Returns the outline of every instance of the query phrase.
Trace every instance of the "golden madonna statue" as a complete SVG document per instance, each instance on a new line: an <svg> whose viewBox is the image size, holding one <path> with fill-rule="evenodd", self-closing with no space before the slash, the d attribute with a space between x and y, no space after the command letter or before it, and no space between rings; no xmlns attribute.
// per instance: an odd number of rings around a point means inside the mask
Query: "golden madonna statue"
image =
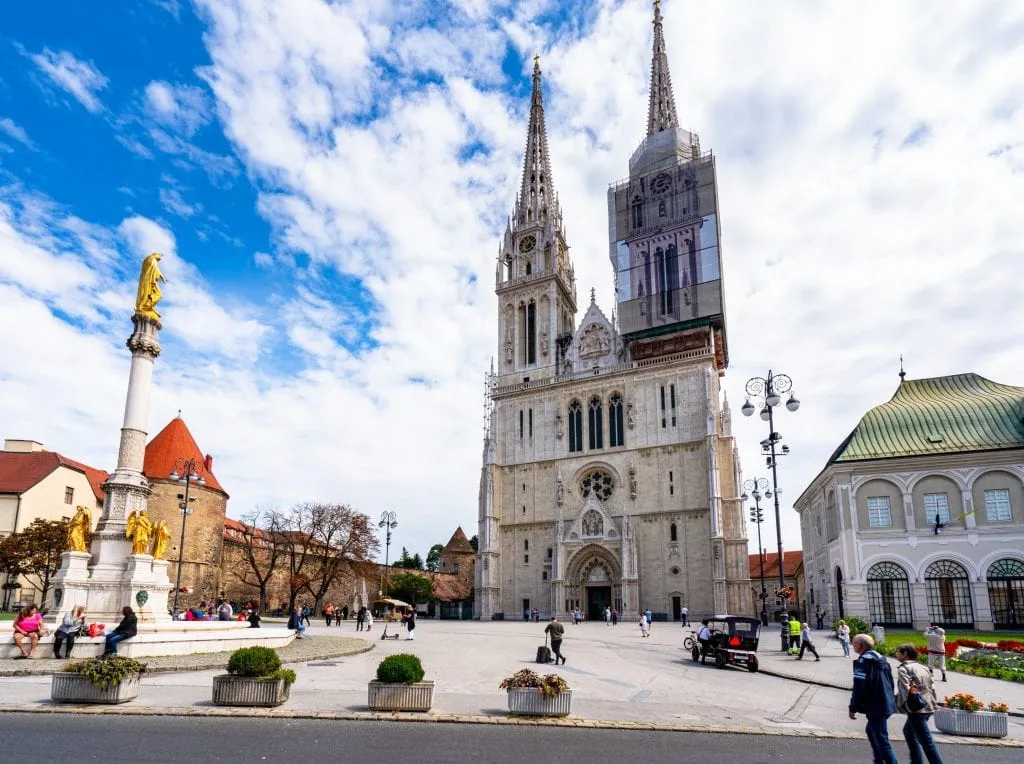
<svg viewBox="0 0 1024 764"><path fill-rule="evenodd" d="M67 524L66 544L69 551L80 552L88 552L92 526L91 511L86 507L77 505L75 514Z"/></svg>
<svg viewBox="0 0 1024 764"><path fill-rule="evenodd" d="M135 312L155 321L159 320L160 315L156 310L156 306L162 298L162 292L158 282L166 282L166 278L162 274L159 267L159 262L162 257L160 253L152 253L145 258L142 264L135 307Z"/></svg>
<svg viewBox="0 0 1024 764"><path fill-rule="evenodd" d="M132 554L148 554L153 525L145 510L138 512L133 510L127 520L125 537L132 540Z"/></svg>
<svg viewBox="0 0 1024 764"><path fill-rule="evenodd" d="M171 537L165 521L159 520L153 529L153 543L152 556L156 559L166 559L166 554L168 543Z"/></svg>

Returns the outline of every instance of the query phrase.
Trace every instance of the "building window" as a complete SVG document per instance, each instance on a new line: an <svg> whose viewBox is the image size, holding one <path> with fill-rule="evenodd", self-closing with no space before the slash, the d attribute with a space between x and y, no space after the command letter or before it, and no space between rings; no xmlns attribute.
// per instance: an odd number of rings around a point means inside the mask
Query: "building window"
<svg viewBox="0 0 1024 764"><path fill-rule="evenodd" d="M548 575L547 571L542 571L542 581L547 581L548 579Z"/></svg>
<svg viewBox="0 0 1024 764"><path fill-rule="evenodd" d="M457 563L453 563L453 573L458 575L459 571L459 564Z"/></svg>
<svg viewBox="0 0 1024 764"><path fill-rule="evenodd" d="M621 396L618 393L611 395L609 409L609 443L610 447L624 446L623 415L623 409Z"/></svg>
<svg viewBox="0 0 1024 764"><path fill-rule="evenodd" d="M529 556L528 554L524 554L523 558L524 562L524 564L528 564L529 562Z"/></svg>
<svg viewBox="0 0 1024 764"><path fill-rule="evenodd" d="M643 206L641 197L635 196L632 202L632 227L635 229L643 227Z"/></svg>
<svg viewBox="0 0 1024 764"><path fill-rule="evenodd" d="M613 489L613 481L610 475L600 470L596 470L587 474L583 479L581 483L581 492L584 498L594 495L593 496L602 501L606 501L612 495Z"/></svg>
<svg viewBox="0 0 1024 764"><path fill-rule="evenodd" d="M73 487L66 487L65 491L64 500L64 504L73 504L74 492Z"/></svg>
<svg viewBox="0 0 1024 764"><path fill-rule="evenodd" d="M670 541L678 541L677 534L677 526L674 522L670 526Z"/></svg>
<svg viewBox="0 0 1024 764"><path fill-rule="evenodd" d="M901 566L890 562L882 562L871 567L867 574L869 609L873 623L888 626L910 626L912 619L911 598L907 573Z"/></svg>
<svg viewBox="0 0 1024 764"><path fill-rule="evenodd" d="M672 426L676 426L676 396L675 385L671 383L670 388L671 419Z"/></svg>
<svg viewBox="0 0 1024 764"><path fill-rule="evenodd" d="M1012 516L1009 494L1009 489L993 489L984 491L986 515L989 522L997 522L1012 521Z"/></svg>
<svg viewBox="0 0 1024 764"><path fill-rule="evenodd" d="M950 521L948 502L948 495L945 493L932 493L924 495L924 502L926 519L928 523L948 524Z"/></svg>
<svg viewBox="0 0 1024 764"><path fill-rule="evenodd" d="M532 408L528 410L528 433L531 440L533 436L533 414Z"/></svg>
<svg viewBox="0 0 1024 764"><path fill-rule="evenodd" d="M890 500L886 495L881 497L871 497L867 498L869 522L870 527L891 527L892 523L891 521Z"/></svg>
<svg viewBox="0 0 1024 764"><path fill-rule="evenodd" d="M589 407L589 449L594 450L603 448L603 432L602 409L601 400L595 396L590 400Z"/></svg>
<svg viewBox="0 0 1024 764"><path fill-rule="evenodd" d="M578 400L575 400L570 403L568 412L569 442L569 452L578 452L583 450L582 406Z"/></svg>
<svg viewBox="0 0 1024 764"><path fill-rule="evenodd" d="M549 560L553 558L553 549L551 548L547 548L547 559L550 559Z"/></svg>
<svg viewBox="0 0 1024 764"><path fill-rule="evenodd" d="M661 418L661 424L662 428L666 428L666 396L665 387L661 385L660 390L660 405L662 417Z"/></svg>
<svg viewBox="0 0 1024 764"><path fill-rule="evenodd" d="M529 551L529 544L528 540L524 540L524 551Z"/></svg>
<svg viewBox="0 0 1024 764"><path fill-rule="evenodd" d="M665 217L667 213L666 206L666 202L663 200L659 201L658 211L659 217Z"/></svg>
<svg viewBox="0 0 1024 764"><path fill-rule="evenodd" d="M947 626L956 626L970 628L974 628L972 602L969 578L967 572L959 563L949 560L939 560L929 565L925 572L925 579L929 619L931 623Z"/></svg>
<svg viewBox="0 0 1024 764"><path fill-rule="evenodd" d="M521 440L524 435L524 411L520 409L519 414L519 436Z"/></svg>

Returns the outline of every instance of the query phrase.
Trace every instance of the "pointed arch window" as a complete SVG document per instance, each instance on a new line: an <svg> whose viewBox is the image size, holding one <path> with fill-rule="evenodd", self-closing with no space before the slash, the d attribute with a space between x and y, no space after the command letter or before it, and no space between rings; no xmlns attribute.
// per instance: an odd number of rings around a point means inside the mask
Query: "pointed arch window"
<svg viewBox="0 0 1024 764"><path fill-rule="evenodd" d="M589 420L588 418L589 446L590 450L603 449L603 435L602 404L599 397L595 396L589 401Z"/></svg>
<svg viewBox="0 0 1024 764"><path fill-rule="evenodd" d="M623 411L622 398L617 392L611 396L609 404L609 447L624 446Z"/></svg>
<svg viewBox="0 0 1024 764"><path fill-rule="evenodd" d="M519 309L520 317L520 331L521 357L524 365L534 364L536 360L536 305L532 300L527 304L521 304Z"/></svg>
<svg viewBox="0 0 1024 764"><path fill-rule="evenodd" d="M569 406L568 414L569 436L569 449L570 453L583 451L582 405L578 400L573 400Z"/></svg>
<svg viewBox="0 0 1024 764"><path fill-rule="evenodd" d="M631 209L632 211L632 227L635 229L643 227L643 203L640 196L636 196L632 201Z"/></svg>

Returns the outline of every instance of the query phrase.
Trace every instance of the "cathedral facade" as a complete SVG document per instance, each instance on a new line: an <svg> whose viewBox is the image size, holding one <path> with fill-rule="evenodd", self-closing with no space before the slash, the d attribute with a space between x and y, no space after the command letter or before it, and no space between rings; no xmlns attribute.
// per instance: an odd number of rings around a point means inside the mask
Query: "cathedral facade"
<svg viewBox="0 0 1024 764"><path fill-rule="evenodd" d="M678 128L659 9L656 4L648 133L629 161L629 178L608 190L610 256L618 303L612 319L597 305L593 293L579 321L575 275L552 176L546 133L539 64L536 60L522 183L497 258L498 357L488 377L489 423L484 446L479 505L479 546L475 575L475 612L479 618L520 618L535 609L545 616L567 614L577 607L594 619L610 606L628 619L645 609L676 619L685 606L691 615L752 613L739 464L721 383L729 359L722 294L714 158L701 152L697 136Z"/></svg>

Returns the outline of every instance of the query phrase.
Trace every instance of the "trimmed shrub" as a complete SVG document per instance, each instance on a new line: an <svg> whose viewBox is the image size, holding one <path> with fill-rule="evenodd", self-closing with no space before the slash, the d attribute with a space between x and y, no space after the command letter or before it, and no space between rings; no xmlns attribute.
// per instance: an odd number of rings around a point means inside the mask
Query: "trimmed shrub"
<svg viewBox="0 0 1024 764"><path fill-rule="evenodd" d="M238 648L231 655L228 662L227 670L229 674L244 677L264 677L271 676L281 668L281 661L275 650L267 647L257 646Z"/></svg>
<svg viewBox="0 0 1024 764"><path fill-rule="evenodd" d="M383 683L400 684L412 684L422 681L425 674L419 658L413 654L399 653L384 658L377 667L376 680Z"/></svg>

